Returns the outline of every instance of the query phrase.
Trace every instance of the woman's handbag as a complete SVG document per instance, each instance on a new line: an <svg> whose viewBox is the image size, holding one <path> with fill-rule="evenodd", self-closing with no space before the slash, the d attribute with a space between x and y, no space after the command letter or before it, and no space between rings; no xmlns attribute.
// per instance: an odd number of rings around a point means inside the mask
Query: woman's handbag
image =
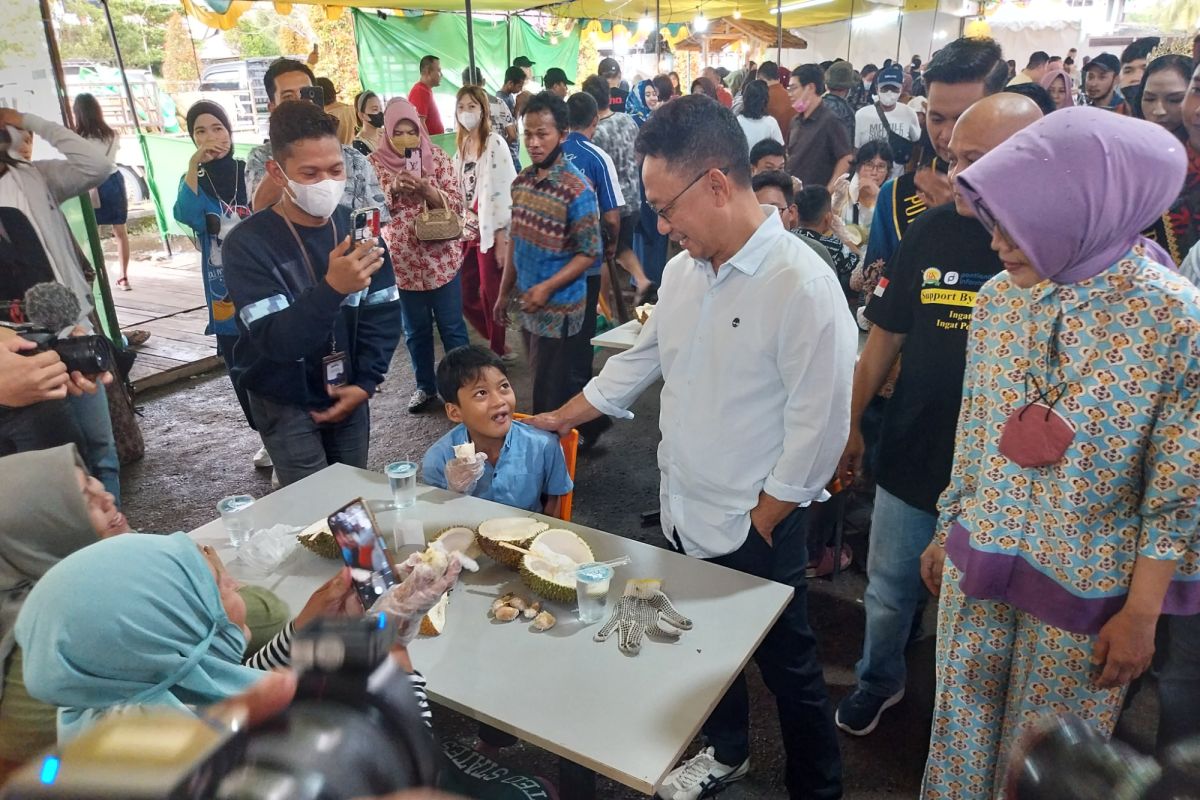
<svg viewBox="0 0 1200 800"><path fill-rule="evenodd" d="M417 239L423 242L436 242L453 240L462 237L463 225L461 218L451 210L445 193L438 188L438 192L442 199L443 207L431 209L427 202L423 202L423 209L417 216L414 222L414 231Z"/></svg>

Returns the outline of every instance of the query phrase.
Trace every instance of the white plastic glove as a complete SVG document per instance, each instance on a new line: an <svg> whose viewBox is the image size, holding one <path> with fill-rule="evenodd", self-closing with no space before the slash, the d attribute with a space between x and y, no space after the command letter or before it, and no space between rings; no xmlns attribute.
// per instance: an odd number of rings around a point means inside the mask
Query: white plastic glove
<svg viewBox="0 0 1200 800"><path fill-rule="evenodd" d="M397 645L408 645L419 632L423 617L457 581L463 563L457 558L450 558L446 569L439 575L434 567L422 561L415 566L402 583L393 587L376 601L369 611L373 614L384 613L394 620L397 630Z"/></svg>
<svg viewBox="0 0 1200 800"><path fill-rule="evenodd" d="M483 453L475 453L471 458L454 458L447 462L445 469L445 474L449 490L464 494L470 494L483 474L487 456Z"/></svg>
<svg viewBox="0 0 1200 800"><path fill-rule="evenodd" d="M424 564L429 566L435 574L439 576L447 570L451 561L456 561L460 564L461 568L471 572L477 572L479 567L476 561L464 553L457 551L447 551L441 541L435 541L424 551L411 554L402 562L396 566L395 572L402 580L407 578L417 566Z"/></svg>

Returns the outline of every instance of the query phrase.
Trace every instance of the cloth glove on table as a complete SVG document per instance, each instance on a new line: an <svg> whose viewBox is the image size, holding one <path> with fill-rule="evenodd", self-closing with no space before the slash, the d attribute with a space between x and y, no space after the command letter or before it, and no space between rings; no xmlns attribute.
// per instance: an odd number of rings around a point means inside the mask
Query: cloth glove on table
<svg viewBox="0 0 1200 800"><path fill-rule="evenodd" d="M483 453L476 453L472 456L465 458L457 457L448 461L445 467L445 476L449 490L464 494L470 494L483 474L487 456Z"/></svg>
<svg viewBox="0 0 1200 800"><path fill-rule="evenodd" d="M692 629L692 621L680 614L661 590L661 580L628 580L622 596L616 604L611 617L594 636L594 640L600 642L606 641L616 629L619 649L626 654L635 655L639 652L644 634L675 639L684 631ZM674 627L669 628L662 626L663 620Z"/></svg>

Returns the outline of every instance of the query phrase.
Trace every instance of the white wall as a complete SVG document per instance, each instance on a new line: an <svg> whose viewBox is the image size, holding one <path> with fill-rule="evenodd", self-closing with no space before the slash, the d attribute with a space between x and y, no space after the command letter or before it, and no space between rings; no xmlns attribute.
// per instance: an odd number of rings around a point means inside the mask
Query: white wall
<svg viewBox="0 0 1200 800"><path fill-rule="evenodd" d="M796 33L808 41L809 47L805 52L805 60L814 62L843 58L858 66L868 63L880 64L887 57L906 65L915 53L925 60L945 42L958 37L961 18L944 13L924 11L904 14L902 26L899 22L888 22L884 25L854 24L849 20L818 26L795 29Z"/></svg>

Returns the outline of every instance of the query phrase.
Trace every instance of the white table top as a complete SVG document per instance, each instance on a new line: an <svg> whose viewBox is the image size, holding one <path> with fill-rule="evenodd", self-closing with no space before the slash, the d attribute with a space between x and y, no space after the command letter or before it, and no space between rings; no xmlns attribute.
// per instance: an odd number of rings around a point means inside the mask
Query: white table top
<svg viewBox="0 0 1200 800"><path fill-rule="evenodd" d="M593 529L545 518L552 526L573 529L587 541L600 561L628 553L633 563L617 569L610 595L610 607L629 577L659 577L678 611L693 620L695 626L674 643L646 639L638 657L623 656L613 638L602 644L591 640L599 625L582 626L571 607L549 605L559 624L545 633L535 633L525 621L502 623L487 618L492 600L506 591L517 590L532 598L517 575L483 557L479 574L468 574L451 596L443 635L419 639L409 647L414 663L427 679L432 700L505 731L649 795L678 760L734 677L740 672L794 593L788 587ZM305 527L359 496L372 502L391 499L386 476L339 464L255 502L257 526L281 523ZM191 532L192 539L217 548L234 577L272 589L296 612L339 565L300 548L271 576L263 576L237 561L219 519ZM528 514L509 507L420 485L416 505L404 513L421 520L427 537L453 524L475 525L488 518ZM376 512L380 526L389 531L399 512Z"/></svg>
<svg viewBox="0 0 1200 800"><path fill-rule="evenodd" d="M620 351L631 349L636 343L639 334L643 325L636 319L632 319L624 323L592 338L590 343L594 346L608 348Z"/></svg>

